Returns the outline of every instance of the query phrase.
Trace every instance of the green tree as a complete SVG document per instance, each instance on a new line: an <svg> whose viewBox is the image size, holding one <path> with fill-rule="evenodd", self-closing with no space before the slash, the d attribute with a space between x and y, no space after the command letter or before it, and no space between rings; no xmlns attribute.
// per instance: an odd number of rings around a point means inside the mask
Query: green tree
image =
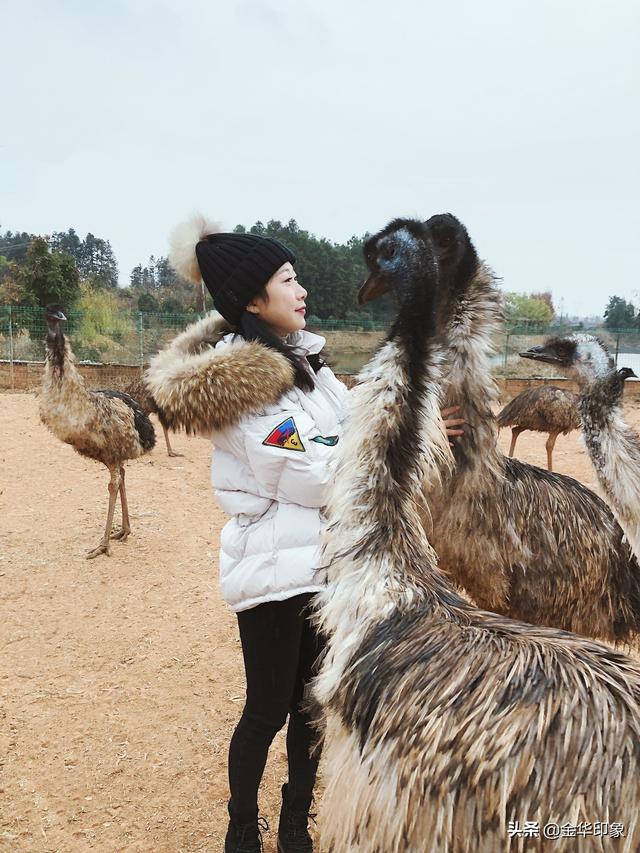
<svg viewBox="0 0 640 853"><path fill-rule="evenodd" d="M555 307L553 303L553 300L551 291L543 291L545 292L531 293L530 298L539 300L547 304L554 318L555 314Z"/></svg>
<svg viewBox="0 0 640 853"><path fill-rule="evenodd" d="M78 267L83 278L91 282L93 287L101 287L114 290L118 285L118 271L115 257L110 242L94 236L90 231L86 236L81 248L81 259Z"/></svg>
<svg viewBox="0 0 640 853"><path fill-rule="evenodd" d="M143 292L138 298L138 311L144 312L155 313L159 311L159 306L157 300L151 293Z"/></svg>
<svg viewBox="0 0 640 853"><path fill-rule="evenodd" d="M632 327L637 318L635 316L635 309L632 303L618 296L613 296L609 298L604 314L605 322L606 327L610 329L623 329Z"/></svg>
<svg viewBox="0 0 640 853"><path fill-rule="evenodd" d="M118 269L116 259L109 241L95 236L90 231L82 241L73 228L69 228L67 232L54 232L50 240L50 244L55 250L65 252L73 258L79 271L81 279L89 282L94 289L115 289L118 285Z"/></svg>
<svg viewBox="0 0 640 853"><path fill-rule="evenodd" d="M75 260L76 264L80 271L83 259L82 255L83 249L83 243L77 233L73 228L69 228L67 232L55 232L51 235L50 242L51 247L57 251L66 252Z"/></svg>
<svg viewBox="0 0 640 853"><path fill-rule="evenodd" d="M102 354L109 352L114 354L122 349L121 342L127 334L133 330L131 318L121 311L115 294L107 290L96 290L87 281L80 285L80 296L77 307L82 312L78 332L78 339L82 341L82 348L77 351L78 358L93 358L89 350L94 350Z"/></svg>
<svg viewBox="0 0 640 853"><path fill-rule="evenodd" d="M141 264L139 264L132 269L130 276L130 284L131 288L136 289L140 289L143 285L143 269Z"/></svg>
<svg viewBox="0 0 640 853"><path fill-rule="evenodd" d="M35 237L27 252L25 263L18 268L16 283L24 291L25 297L23 304L44 306L52 301L67 307L74 305L80 294L80 283L79 274L73 259L65 253L51 251L45 238Z"/></svg>
<svg viewBox="0 0 640 853"><path fill-rule="evenodd" d="M7 231L2 235L0 235L0 254L6 257L8 261L19 264L23 263L26 259L28 250L33 240L33 235L23 232L15 232Z"/></svg>
<svg viewBox="0 0 640 853"><path fill-rule="evenodd" d="M507 322L516 325L524 325L528 326L549 324L553 318L553 311L547 301L536 297L508 291L505 295L505 314Z"/></svg>
<svg viewBox="0 0 640 853"><path fill-rule="evenodd" d="M183 306L181 302L173 296L169 296L161 302L160 306L160 310L164 313L171 314L179 314L183 312Z"/></svg>

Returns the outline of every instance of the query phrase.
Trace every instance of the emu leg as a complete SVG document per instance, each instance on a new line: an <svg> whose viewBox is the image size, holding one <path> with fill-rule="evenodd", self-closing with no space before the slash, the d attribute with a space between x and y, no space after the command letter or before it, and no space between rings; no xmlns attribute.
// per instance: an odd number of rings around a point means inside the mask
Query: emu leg
<svg viewBox="0 0 640 853"><path fill-rule="evenodd" d="M121 466L119 470L120 474L120 484L119 488L121 501L122 519L122 528L117 532L111 535L110 539L126 541L131 531L128 510L128 505L125 486L125 471L124 466Z"/></svg>
<svg viewBox="0 0 640 853"><path fill-rule="evenodd" d="M91 559L101 554L109 555L109 541L113 518L116 500L120 485L120 470L117 468L110 468L110 481L108 486L109 496L109 502L106 526L105 527L105 532L99 545L87 554L87 559Z"/></svg>
<svg viewBox="0 0 640 853"><path fill-rule="evenodd" d="M183 455L172 450L170 443L169 437L168 430L164 424L161 424L163 429L167 450L168 457L182 457Z"/></svg>
<svg viewBox="0 0 640 853"><path fill-rule="evenodd" d="M509 457L513 457L514 452L517 439L519 435L523 430L523 429L516 427L512 427L512 436L510 448L508 453Z"/></svg>
<svg viewBox="0 0 640 853"><path fill-rule="evenodd" d="M548 471L553 472L552 463L552 454L558 434L559 433L550 433L548 439L546 443L547 459L547 463Z"/></svg>

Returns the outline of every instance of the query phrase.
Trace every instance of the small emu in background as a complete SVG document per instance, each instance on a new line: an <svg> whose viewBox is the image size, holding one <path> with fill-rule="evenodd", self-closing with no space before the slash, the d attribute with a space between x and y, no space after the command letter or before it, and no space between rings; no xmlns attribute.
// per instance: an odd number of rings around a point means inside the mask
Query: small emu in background
<svg viewBox="0 0 640 853"><path fill-rule="evenodd" d="M60 325L66 318L60 306L52 304L45 309L48 331L46 341L45 365L40 403L40 415L43 422L58 439L70 445L80 454L104 464L110 472L108 513L104 534L99 545L87 554L87 559L109 553L109 539L126 540L131 530L125 486L124 461L137 458L149 452L155 445L155 432L149 417L132 397L124 393L112 390L88 390L79 372L69 343ZM116 499L120 495L122 514L122 529L115 534L111 533Z"/></svg>
<svg viewBox="0 0 640 853"><path fill-rule="evenodd" d="M524 391L507 404L497 416L497 423L499 428L510 426L512 431L511 443L508 455L513 458L517 439L521 432L528 430L549 434L546 445L548 471L553 471L552 455L558 435L565 435L581 426L578 408L578 395L551 385L541 385Z"/></svg>
<svg viewBox="0 0 640 853"><path fill-rule="evenodd" d="M552 364L567 371L580 387L579 409L583 439L602 491L624 531L636 558L640 561L640 436L626 423L622 406L625 381L636 376L633 370L627 367L616 368L614 360L604 342L591 334L580 333L562 337L550 338L541 346L533 347L520 355L525 358Z"/></svg>

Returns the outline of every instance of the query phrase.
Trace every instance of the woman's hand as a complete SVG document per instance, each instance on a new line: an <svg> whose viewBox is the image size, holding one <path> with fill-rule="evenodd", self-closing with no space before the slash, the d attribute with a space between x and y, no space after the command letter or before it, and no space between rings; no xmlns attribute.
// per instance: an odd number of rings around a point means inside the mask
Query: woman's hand
<svg viewBox="0 0 640 853"><path fill-rule="evenodd" d="M461 417L455 418L451 417L455 412L459 412L460 406L455 405L441 410L441 413L447 437L454 438L464 434L464 429L456 428L465 423L465 419ZM449 445L453 447L453 442L450 440Z"/></svg>

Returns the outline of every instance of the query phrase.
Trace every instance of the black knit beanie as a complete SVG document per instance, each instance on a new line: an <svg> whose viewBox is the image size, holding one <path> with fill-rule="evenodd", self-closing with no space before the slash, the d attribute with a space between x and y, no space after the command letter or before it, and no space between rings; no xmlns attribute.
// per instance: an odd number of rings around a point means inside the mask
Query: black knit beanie
<svg viewBox="0 0 640 853"><path fill-rule="evenodd" d="M296 257L286 246L274 239L246 233L213 233L199 241L195 249L199 267L205 285L213 298L216 309L233 325L237 325L243 310L262 289L277 270L286 262L295 263Z"/></svg>

